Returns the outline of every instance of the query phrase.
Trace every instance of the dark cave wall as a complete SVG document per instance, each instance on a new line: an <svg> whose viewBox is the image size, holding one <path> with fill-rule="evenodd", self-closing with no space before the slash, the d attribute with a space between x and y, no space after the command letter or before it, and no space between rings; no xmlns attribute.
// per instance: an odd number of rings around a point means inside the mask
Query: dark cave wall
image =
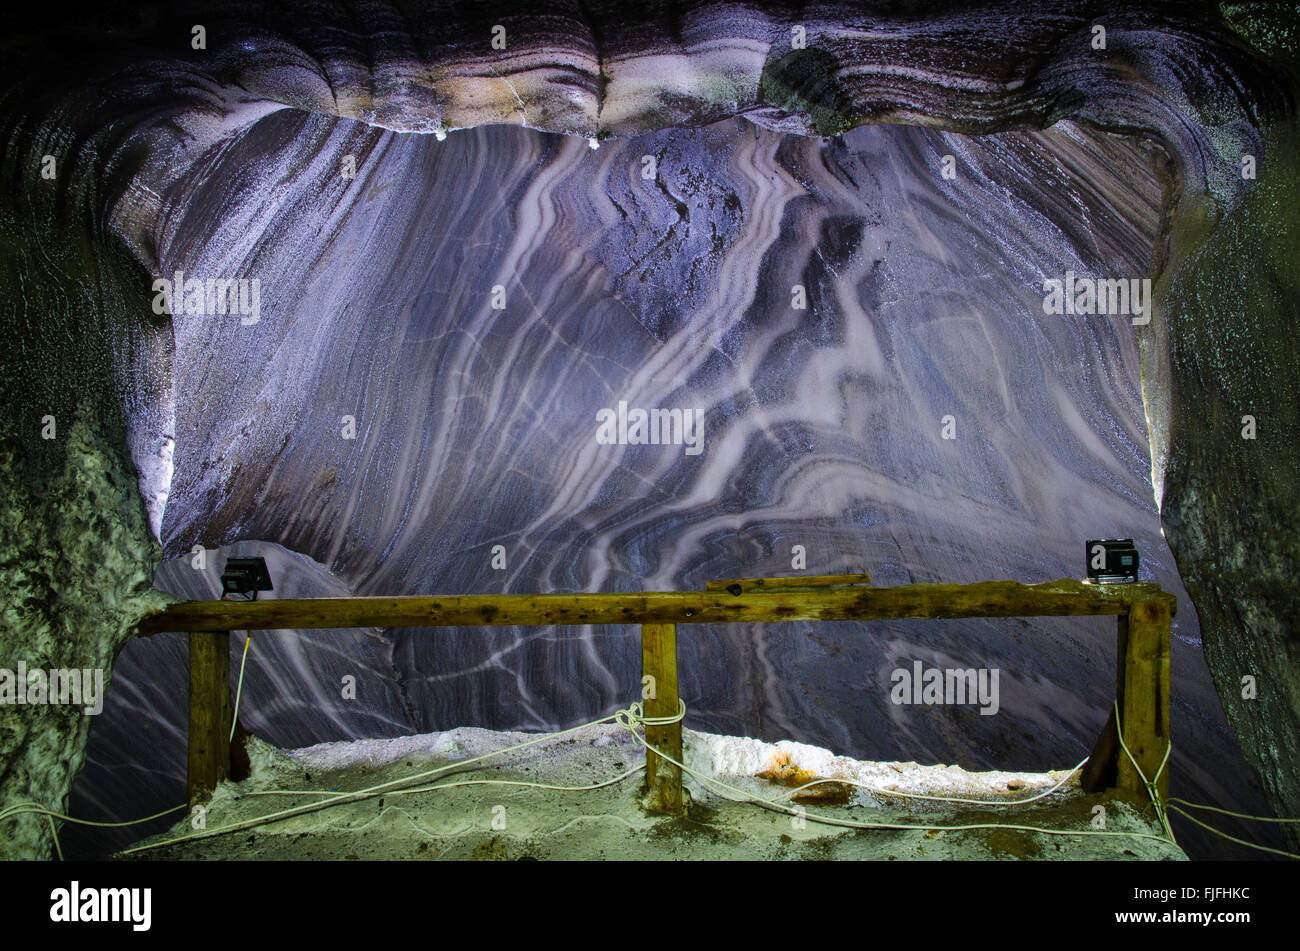
<svg viewBox="0 0 1300 951"><path fill-rule="evenodd" d="M1279 815L1300 816L1300 586L1297 582L1300 553L1300 241L1300 142L1293 127L1277 127L1256 187L1175 270L1165 304L1177 390L1170 457L1162 515L1179 568L1200 616L1207 660L1231 722ZM1258 695L1247 699L1244 677L1254 678ZM1253 416L1256 436L1244 439L1250 420Z"/></svg>
<svg viewBox="0 0 1300 951"><path fill-rule="evenodd" d="M70 194L38 177L38 163L22 170L24 201L0 207L0 232L5 248L0 276L0 322L6 342L0 353L3 401L0 405L0 668L98 670L107 691L114 659L139 615L171 600L152 586L153 569L160 557L128 449L131 410L170 393L132 387L131 379L154 379L169 360L171 335L146 319L132 318L131 301L144 301L142 268L118 246L106 248L94 242L81 215L70 214L59 198ZM0 705L0 807L29 801L56 812L67 812L70 788L82 765L92 718L81 705L5 705ZM47 817L30 813L7 819L0 840L0 858L34 858L52 854L51 830ZM154 365L149 375L134 372L145 363Z"/></svg>
<svg viewBox="0 0 1300 951"><path fill-rule="evenodd" d="M153 588L151 566L160 552L149 531L135 482L118 449L104 439L85 414L61 422L65 463L61 474L34 483L22 464L18 440L8 437L0 447L0 588L5 595L0 613L2 666L15 671L22 662L28 670L62 668L99 670L107 691L114 657L142 612L162 606L170 599ZM0 705L0 801L5 807L31 801L43 808L66 813L70 788L81 767L92 716L83 705L4 705ZM0 860L49 856L53 845L47 817L29 813L6 819L0 842Z"/></svg>

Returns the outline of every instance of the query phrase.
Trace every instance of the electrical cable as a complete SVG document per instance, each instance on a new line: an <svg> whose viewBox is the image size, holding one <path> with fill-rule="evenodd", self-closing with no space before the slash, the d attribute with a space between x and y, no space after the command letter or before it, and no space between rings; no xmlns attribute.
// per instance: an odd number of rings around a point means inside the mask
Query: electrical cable
<svg viewBox="0 0 1300 951"><path fill-rule="evenodd" d="M64 860L60 842L54 820L58 819L62 821L87 826L107 828L124 827L148 822L185 808L184 805L174 807L151 816L135 820L111 822L79 819L48 809L35 801L21 801L0 810L0 821L15 815L28 814L45 815L49 822L56 853L60 861Z"/></svg>
<svg viewBox="0 0 1300 951"><path fill-rule="evenodd" d="M628 731L642 746L712 790L726 790L737 795L719 794L728 800L755 805L822 824L859 829L936 832L987 829L1010 829L1049 835L1119 837L1152 839L1177 846L1166 816L1169 807L1209 831L1241 845L1292 858L1300 855L1250 843L1211 827L1171 803L1176 802L1246 819L1277 822L1296 822L1300 820L1252 816L1172 798L1161 803L1156 785L1173 749L1170 743L1153 778L1148 781L1122 739L1117 702L1115 706L1118 742L1142 780L1156 810L1164 835L1096 830L1058 830L1008 823L976 823L951 826L859 822L809 813L805 808L751 795L743 789L699 773L648 742L638 728L682 722L687 708L682 700L676 716L646 717L641 701L608 716L535 739L352 792L312 790L264 790L245 792L239 797L275 795L317 795L327 797L324 801L298 806L213 829L125 849L120 854L130 854L259 826L332 806L381 796L409 795L460 786L481 785L506 785L562 791L590 791L619 783L645 768L643 763L611 779L586 786L562 786L514 780L470 780L410 787L419 780L473 771L466 768L487 759L611 722ZM1023 805L1054 794L1087 762L1086 758L1047 791L1023 800L978 800L878 790L856 780L821 778L787 791L786 800L806 788L823 783L844 783L876 793L930 801L987 806ZM147 822L187 807L178 806L144 819L121 822L102 822L76 819L47 809L34 802L22 802L0 810L0 820L22 813L46 814L54 830L54 818L90 826L119 827ZM55 832L55 848L63 858Z"/></svg>
<svg viewBox="0 0 1300 951"><path fill-rule="evenodd" d="M238 716L246 663L251 639L251 632L246 631L240 667L230 733L228 742L233 742L238 722Z"/></svg>
<svg viewBox="0 0 1300 951"><path fill-rule="evenodd" d="M740 795L739 802L749 802L819 823L854 828L908 831L961 831L979 829L1012 829L1049 834L1148 838L1168 842L1167 838L1144 833L1051 830L1001 823L986 823L951 826L863 823L806 813L802 807L787 807L780 803L755 797L736 787L697 773L650 744L636 730L636 726L661 726L682 721L686 710L684 702L679 700L679 714L669 717L644 717L642 704L637 702L609 716L563 731L424 772L354 792L332 795L325 801L279 811L212 830L182 836L125 850L120 854L129 854L248 828L311 812L347 801L357 801L385 794L406 794L417 791L393 788L452 769L462 768L468 764L611 721L626 729L645 747L705 785L728 789ZM465 784L517 784L513 781L483 780ZM601 785L609 785L625 778L637 770L630 770L622 776ZM437 784L424 791L440 788L445 784Z"/></svg>
<svg viewBox="0 0 1300 951"><path fill-rule="evenodd" d="M187 841L209 837L256 826L307 813L344 802L372 798L392 790L452 769L456 769L512 750L525 748L582 730L592 726L613 721L616 715L612 715L552 734L545 734L533 740L425 771L410 777L404 777L318 803L295 807L219 828L185 835L160 842L137 846L119 853L125 855Z"/></svg>

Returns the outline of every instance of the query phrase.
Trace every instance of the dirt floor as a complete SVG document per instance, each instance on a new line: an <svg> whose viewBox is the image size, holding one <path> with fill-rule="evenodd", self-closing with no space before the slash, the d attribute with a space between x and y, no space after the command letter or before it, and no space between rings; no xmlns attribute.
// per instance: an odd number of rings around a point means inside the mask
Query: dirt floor
<svg viewBox="0 0 1300 951"><path fill-rule="evenodd" d="M1046 793L1067 773L968 772L957 767L855 761L802 743L776 743L684 731L687 766L704 777L736 786L724 794L689 775L690 811L683 817L650 815L642 806L644 750L628 731L608 723L568 735L521 734L465 728L423 736L329 744L286 753L252 740L253 775L241 784L223 784L203 815L190 817L166 833L124 851L122 857L142 860L255 859L359 860L364 859L553 860L587 859L816 860L1091 859L1180 860L1186 857L1177 846L1158 837L1152 810L1135 799L1084 794L1073 776L1053 794L1026 805L996 805ZM764 799L790 811L794 788L815 778L856 780L866 788L837 783L811 786L795 814L725 797ZM904 800L899 792L980 800L980 805ZM468 765L455 764L482 754L541 738L543 742ZM818 818L840 822L917 826L907 830L845 828L821 823ZM309 805L315 809L264 823L259 818ZM535 788L525 783L570 787L610 784L583 790ZM987 824L1000 827L946 831L939 827ZM1041 827L1044 833L1007 828L1007 824Z"/></svg>

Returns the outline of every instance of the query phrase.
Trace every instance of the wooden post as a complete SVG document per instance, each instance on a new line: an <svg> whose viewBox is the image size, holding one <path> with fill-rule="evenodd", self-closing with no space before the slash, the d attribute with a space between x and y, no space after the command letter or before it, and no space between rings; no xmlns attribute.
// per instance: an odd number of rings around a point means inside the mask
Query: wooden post
<svg viewBox="0 0 1300 951"><path fill-rule="evenodd" d="M1124 744L1148 780L1155 776L1169 745L1170 687L1170 641L1171 609L1166 600L1146 599L1133 603L1121 633L1122 692L1119 699ZM1128 757L1121 749L1118 754L1116 786L1146 797L1146 789ZM1160 799L1167 798L1170 766L1166 763L1157 783Z"/></svg>
<svg viewBox="0 0 1300 951"><path fill-rule="evenodd" d="M187 783L189 800L192 804L215 789L218 783L229 775L231 757L229 740L232 714L230 688L229 631L206 633L189 632L189 723Z"/></svg>
<svg viewBox="0 0 1300 951"><path fill-rule="evenodd" d="M1117 787L1118 760L1123 754L1119 746L1115 710L1124 708L1124 694L1126 675L1126 659L1128 640L1128 615L1122 615L1117 618L1116 684L1115 696L1117 702L1108 711L1104 726L1080 775L1081 789L1093 793L1100 792Z"/></svg>
<svg viewBox="0 0 1300 951"><path fill-rule="evenodd" d="M651 677L652 695L645 699L644 712L646 717L674 717L680 712L678 695L675 624L646 624L642 626L643 676ZM647 788L646 809L656 813L683 814L684 808L681 769L647 749ZM683 761L682 728L681 721L664 726L647 726L645 730L647 742L679 762Z"/></svg>

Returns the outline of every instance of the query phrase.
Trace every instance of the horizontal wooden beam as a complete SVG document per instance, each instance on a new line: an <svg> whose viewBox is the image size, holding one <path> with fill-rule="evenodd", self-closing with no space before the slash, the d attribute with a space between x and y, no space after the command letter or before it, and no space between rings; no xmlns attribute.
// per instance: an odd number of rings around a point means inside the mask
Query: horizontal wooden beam
<svg viewBox="0 0 1300 951"><path fill-rule="evenodd" d="M706 587L710 591L725 590L735 594L753 590L786 590L813 587L824 587L848 585L865 585L870 583L870 577L867 573L834 575L774 577L716 580L707 582Z"/></svg>
<svg viewBox="0 0 1300 951"><path fill-rule="evenodd" d="M735 596L727 591L423 596L179 602L146 615L136 626L141 636L172 631L205 631L390 627L707 623L761 623L809 620L858 620L934 618L1125 615L1135 600L1157 598L1174 609L1174 598L1150 583L1094 585L1072 579L1033 585L1004 581L969 584L918 584L890 587L816 587L793 591L754 591Z"/></svg>

